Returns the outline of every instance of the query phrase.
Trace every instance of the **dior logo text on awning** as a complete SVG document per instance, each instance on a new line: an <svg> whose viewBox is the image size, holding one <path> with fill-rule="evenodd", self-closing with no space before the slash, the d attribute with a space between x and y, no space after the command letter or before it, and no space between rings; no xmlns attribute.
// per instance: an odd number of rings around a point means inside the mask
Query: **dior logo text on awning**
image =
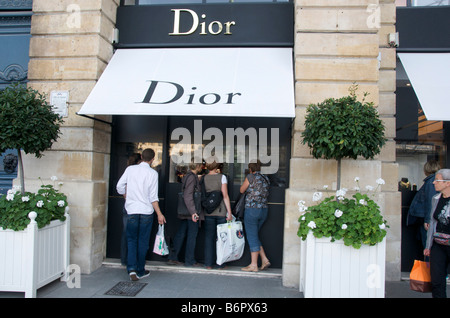
<svg viewBox="0 0 450 318"><path fill-rule="evenodd" d="M184 97L186 105L204 104L202 105L212 105L220 103L223 104L234 104L234 98L243 94L231 92L222 95L215 93L196 93L197 87L192 87L190 92L185 95L185 90L182 85L172 82L150 80L150 85L144 98L140 103L157 104L170 104Z"/></svg>
<svg viewBox="0 0 450 318"><path fill-rule="evenodd" d="M217 35L222 33L225 35L232 35L231 28L234 24L235 26L235 21L219 22L221 21L214 21L207 23L206 21L200 22L199 17L196 12L190 9L172 9L174 15L173 32L168 34L172 36L189 35L195 33L200 25L200 35L208 35L206 34ZM189 30L180 31L180 23L182 16L185 21L192 21L192 25L191 25ZM206 19L206 14L202 14L201 17L202 20Z"/></svg>

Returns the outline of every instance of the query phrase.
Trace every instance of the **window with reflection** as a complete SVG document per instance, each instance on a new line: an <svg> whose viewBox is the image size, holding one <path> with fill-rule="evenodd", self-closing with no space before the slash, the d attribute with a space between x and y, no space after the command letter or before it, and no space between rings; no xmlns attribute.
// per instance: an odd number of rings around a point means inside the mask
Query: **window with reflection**
<svg viewBox="0 0 450 318"><path fill-rule="evenodd" d="M290 149L289 139L290 129L289 120L281 119L254 118L250 121L243 119L228 119L206 118L202 120L188 121L177 118L171 118L171 124L169 146L170 167L169 172L169 183L181 182L182 178L188 171L189 163L195 158L196 162L204 162L211 156L216 156L223 165L220 171L228 177L229 183L236 185L241 185L249 172L248 165L250 161L258 159L262 162L262 172L268 176L273 187L288 187L288 169ZM194 136L195 129L194 125L202 125L202 136ZM203 173L208 172L204 169Z"/></svg>

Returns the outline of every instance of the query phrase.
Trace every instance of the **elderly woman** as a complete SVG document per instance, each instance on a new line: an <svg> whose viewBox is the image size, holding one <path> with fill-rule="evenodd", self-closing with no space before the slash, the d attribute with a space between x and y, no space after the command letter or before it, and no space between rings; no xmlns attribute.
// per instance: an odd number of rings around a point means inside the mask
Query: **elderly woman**
<svg viewBox="0 0 450 318"><path fill-rule="evenodd" d="M430 223L427 235L427 243L423 254L430 257L430 268L432 288L432 296L436 298L446 298L446 281L447 269L450 259L450 169L442 169L436 172L435 179L433 183L438 194L433 197L430 218Z"/></svg>

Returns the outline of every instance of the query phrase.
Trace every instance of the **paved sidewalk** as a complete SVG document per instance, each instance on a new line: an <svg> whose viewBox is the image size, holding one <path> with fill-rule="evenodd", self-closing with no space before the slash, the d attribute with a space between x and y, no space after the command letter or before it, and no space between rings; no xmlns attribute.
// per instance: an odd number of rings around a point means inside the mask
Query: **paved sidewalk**
<svg viewBox="0 0 450 318"><path fill-rule="evenodd" d="M118 299L131 298L182 298L186 299L199 298L239 299L250 298L259 299L282 298L303 298L303 294L295 288L290 288L282 286L281 269L270 269L257 273L247 273L240 271L240 268L232 268L225 270L207 270L203 268L188 269L182 266L178 267L158 263L149 265L151 273L149 277L143 278L139 282L143 288L134 296L109 295L105 294L120 282L130 282L128 275L124 267L119 266L107 263L89 275L82 274L80 278L80 288L69 288L66 283L57 280L37 290L37 298L114 298ZM396 282L386 282L385 298L431 298L431 293L423 294L409 290L409 281L400 281ZM0 298L24 298L24 293L0 292Z"/></svg>

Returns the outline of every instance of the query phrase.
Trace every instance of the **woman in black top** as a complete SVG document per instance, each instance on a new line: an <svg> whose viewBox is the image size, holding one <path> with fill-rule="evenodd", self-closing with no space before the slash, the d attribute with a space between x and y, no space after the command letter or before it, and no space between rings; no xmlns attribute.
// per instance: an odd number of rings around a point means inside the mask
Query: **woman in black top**
<svg viewBox="0 0 450 318"><path fill-rule="evenodd" d="M447 267L450 262L450 169L442 169L437 172L433 183L438 194L433 197L432 202L430 224L427 235L427 243L424 252L424 256L430 256L430 268L432 288L432 296L438 298L446 298L446 285Z"/></svg>

